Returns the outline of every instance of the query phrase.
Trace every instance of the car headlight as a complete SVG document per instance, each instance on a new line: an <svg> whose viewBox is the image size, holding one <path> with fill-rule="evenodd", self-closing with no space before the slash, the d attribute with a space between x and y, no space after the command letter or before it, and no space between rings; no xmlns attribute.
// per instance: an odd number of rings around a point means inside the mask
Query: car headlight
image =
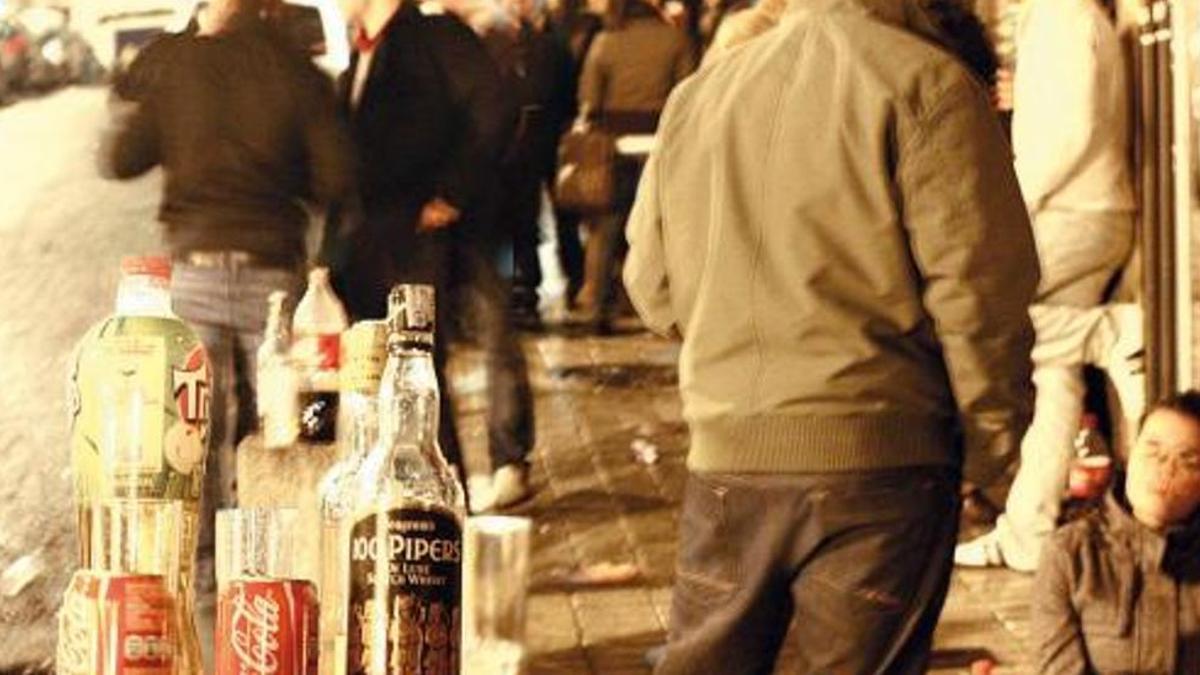
<svg viewBox="0 0 1200 675"><path fill-rule="evenodd" d="M62 40L58 38L49 40L42 46L41 51L42 57L52 64L57 66L63 64L65 59L65 52Z"/></svg>

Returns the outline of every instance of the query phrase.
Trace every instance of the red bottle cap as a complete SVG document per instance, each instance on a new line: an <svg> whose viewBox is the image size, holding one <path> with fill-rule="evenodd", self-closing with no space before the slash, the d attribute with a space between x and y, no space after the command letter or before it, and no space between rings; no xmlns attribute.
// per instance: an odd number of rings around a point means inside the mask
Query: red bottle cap
<svg viewBox="0 0 1200 675"><path fill-rule="evenodd" d="M125 256L121 262L121 271L124 276L150 276L168 281L171 279L172 265L169 257L148 255L149 256Z"/></svg>

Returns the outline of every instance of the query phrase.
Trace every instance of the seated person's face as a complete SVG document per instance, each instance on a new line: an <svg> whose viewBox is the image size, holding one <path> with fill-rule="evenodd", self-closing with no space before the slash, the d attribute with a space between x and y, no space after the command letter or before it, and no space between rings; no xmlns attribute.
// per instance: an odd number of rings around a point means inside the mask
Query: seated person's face
<svg viewBox="0 0 1200 675"><path fill-rule="evenodd" d="M1187 416L1171 410L1161 409L1152 412L1145 421L1130 456L1126 484L1126 494L1136 518L1147 526L1157 529L1181 523L1189 519L1200 504L1200 423Z"/></svg>

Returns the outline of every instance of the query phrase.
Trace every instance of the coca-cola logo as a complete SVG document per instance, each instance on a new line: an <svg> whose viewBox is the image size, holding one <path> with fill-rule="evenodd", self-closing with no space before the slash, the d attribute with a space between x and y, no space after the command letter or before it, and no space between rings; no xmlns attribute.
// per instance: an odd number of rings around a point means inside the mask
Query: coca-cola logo
<svg viewBox="0 0 1200 675"><path fill-rule="evenodd" d="M58 672L70 675L85 675L94 671L95 665L95 620L92 614L95 606L78 590L72 589L63 605L62 610L57 657Z"/></svg>
<svg viewBox="0 0 1200 675"><path fill-rule="evenodd" d="M238 673L277 673L279 666L280 604L267 595L256 595L249 599L242 590L234 597L231 621L231 645L239 663Z"/></svg>

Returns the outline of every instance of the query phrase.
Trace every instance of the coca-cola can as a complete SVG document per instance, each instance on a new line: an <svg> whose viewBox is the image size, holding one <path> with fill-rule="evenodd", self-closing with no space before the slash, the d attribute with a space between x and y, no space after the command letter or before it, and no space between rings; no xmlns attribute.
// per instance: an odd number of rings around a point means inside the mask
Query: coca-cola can
<svg viewBox="0 0 1200 675"><path fill-rule="evenodd" d="M299 580L248 579L228 581L221 590L218 601L216 675L318 675L318 647L319 605L315 586L310 582Z"/></svg>
<svg viewBox="0 0 1200 675"><path fill-rule="evenodd" d="M171 675L176 654L175 605L162 575L115 575L86 570L76 572L66 593L59 627L58 672L73 675Z"/></svg>

